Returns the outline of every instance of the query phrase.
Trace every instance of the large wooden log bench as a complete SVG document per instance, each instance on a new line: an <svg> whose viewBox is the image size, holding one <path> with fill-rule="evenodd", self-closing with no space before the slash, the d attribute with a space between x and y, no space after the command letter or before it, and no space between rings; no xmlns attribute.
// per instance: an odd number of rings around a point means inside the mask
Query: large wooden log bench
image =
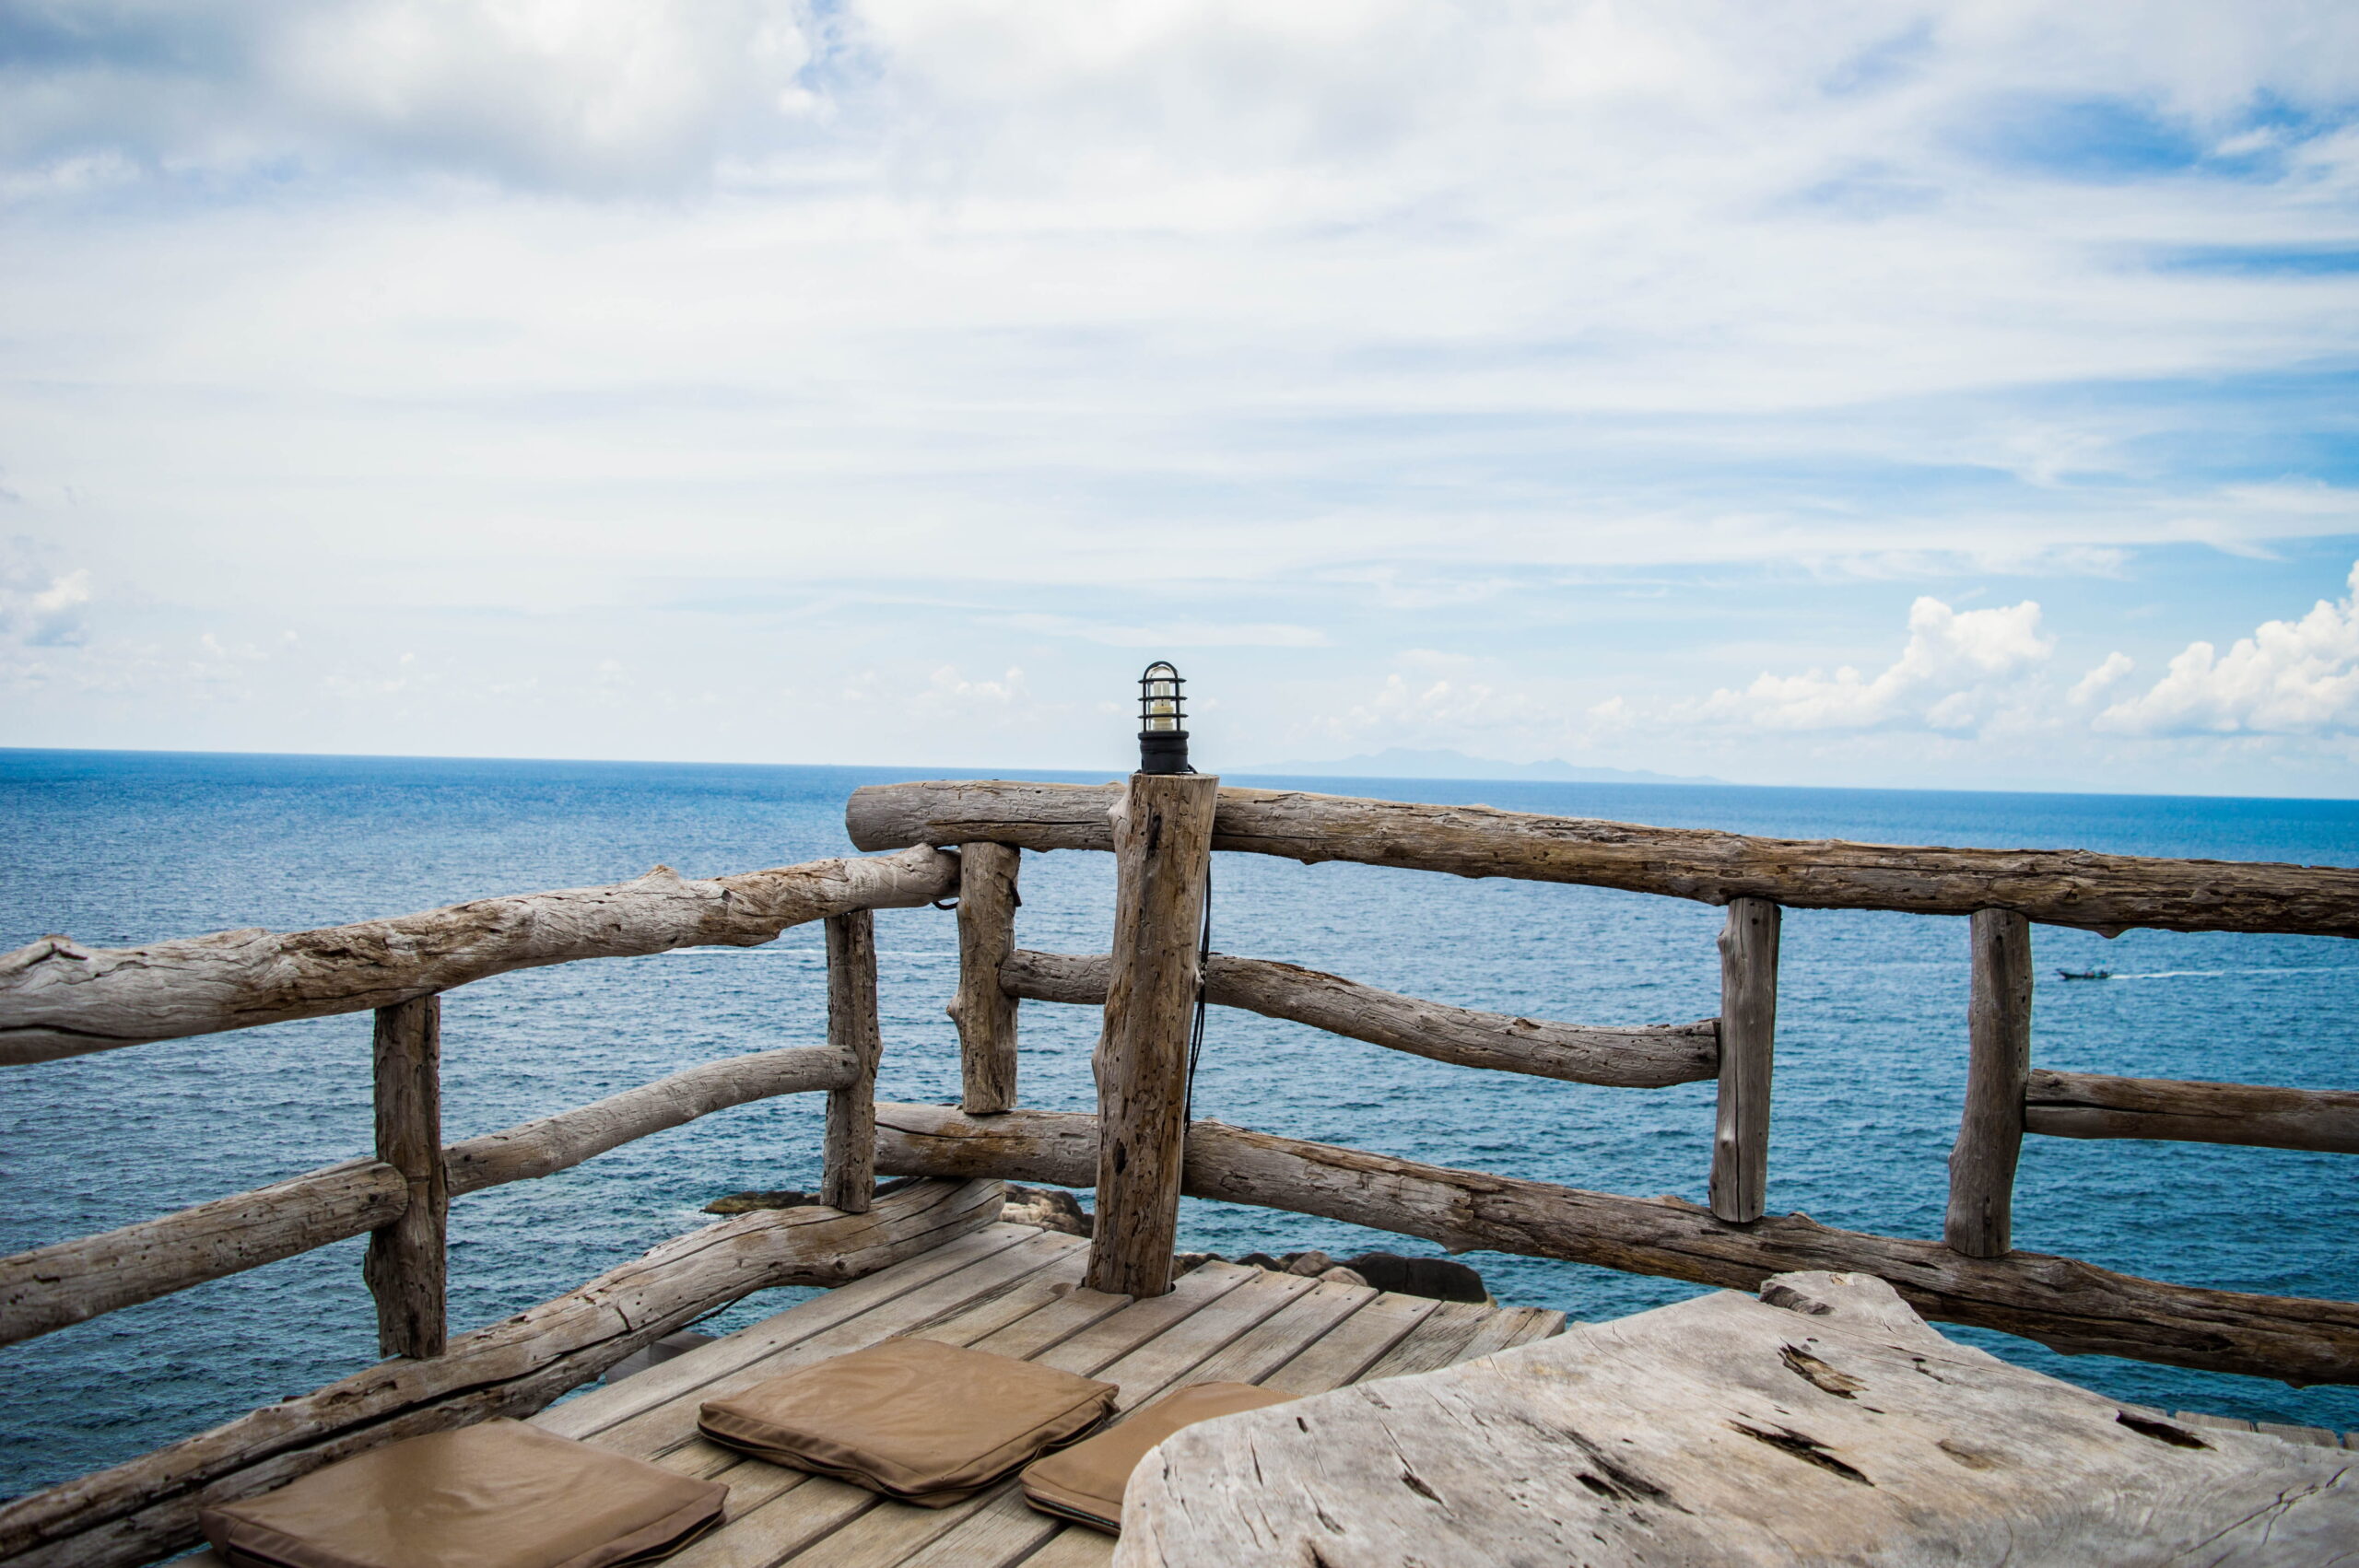
<svg viewBox="0 0 2359 1568"><path fill-rule="evenodd" d="M1564 1334L1443 1371L1355 1387L1181 1432L1143 1460L1130 1488L1115 1568L1229 1568L1241 1562L1317 1563L1329 1568L1675 1565L2215 1563L2309 1565L2349 1561L2359 1538L2359 1454L2177 1422L2005 1363L1934 1332L1881 1279L1819 1272L1774 1276L1756 1299L1727 1292Z"/></svg>

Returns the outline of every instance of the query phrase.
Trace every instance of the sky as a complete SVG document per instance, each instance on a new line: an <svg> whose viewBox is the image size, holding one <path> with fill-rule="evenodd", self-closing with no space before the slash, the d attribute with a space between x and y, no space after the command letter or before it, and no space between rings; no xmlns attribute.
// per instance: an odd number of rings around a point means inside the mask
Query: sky
<svg viewBox="0 0 2359 1568"><path fill-rule="evenodd" d="M2339 0L1471 4L1208 0L0 0L0 745L1070 768L1125 766L1138 668L1167 656L1190 676L1197 764L1209 771L1412 746L1779 784L2359 796L2359 7Z"/></svg>

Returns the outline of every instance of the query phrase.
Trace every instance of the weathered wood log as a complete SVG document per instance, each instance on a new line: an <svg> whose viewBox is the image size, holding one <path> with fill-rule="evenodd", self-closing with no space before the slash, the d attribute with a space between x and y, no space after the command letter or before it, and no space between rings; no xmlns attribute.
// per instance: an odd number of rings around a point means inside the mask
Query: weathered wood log
<svg viewBox="0 0 2359 1568"><path fill-rule="evenodd" d="M2016 1333L2067 1353L2096 1353L2311 1384L2359 1382L2359 1303L2272 1296L2164 1283L2113 1272L2079 1260L2018 1251L1991 1260L1965 1258L1940 1242L1884 1237L1825 1227L1796 1213L1734 1226L1680 1199L1639 1199L1427 1164L1196 1120L1190 1127L1184 1188L1188 1195L1299 1212L1427 1238L1453 1251L1481 1249L1558 1258L1729 1288L1754 1290L1770 1274L1813 1269L1872 1273L1889 1281L1921 1316ZM1096 1126L1086 1114L1022 1110L975 1119L946 1107L880 1104L880 1170L898 1175L966 1176L986 1172L1016 1180L1083 1187L1096 1165Z"/></svg>
<svg viewBox="0 0 2359 1568"><path fill-rule="evenodd" d="M1969 1257L1996 1258L2011 1250L2012 1196L2025 1126L2025 1097L2030 1061L2033 957L2029 925L2018 913L1997 909L1977 911L1970 922L1969 1064L1961 1122L1949 1162L1950 1184L1943 1235L1948 1246Z"/></svg>
<svg viewBox="0 0 2359 1568"><path fill-rule="evenodd" d="M836 1090L851 1081L854 1068L831 1047L805 1047L742 1055L708 1062L593 1103L447 1146L444 1153L450 1192L455 1196L565 1170L627 1142L741 1104L785 1094Z"/></svg>
<svg viewBox="0 0 2359 1568"><path fill-rule="evenodd" d="M2359 936L2359 869L2118 856L2085 851L1884 846L1833 840L1800 841L1506 812L1236 788L1221 791L1213 848L1315 861L1347 860L1477 877L1500 876L1605 886L1721 904L1740 895L1766 898L1789 907L1852 907L1958 916L1984 907L2010 908L2036 921L2113 932L2136 927ZM1105 813L1115 787L962 780L865 787L852 794L846 819L854 844L866 850L987 838L1036 849L1110 848Z"/></svg>
<svg viewBox="0 0 2359 1568"><path fill-rule="evenodd" d="M822 1201L846 1212L866 1212L874 1190L874 1083L882 1048L873 915L865 909L828 918L826 928L828 965L828 1047L852 1067L851 1081L828 1092L824 1136Z"/></svg>
<svg viewBox="0 0 2359 1568"><path fill-rule="evenodd" d="M1101 1035L1093 1061L1105 1134L1099 1153L1097 1216L1086 1281L1092 1289L1144 1299L1163 1295L1169 1288L1187 1119L1191 1027L1201 985L1200 953L1210 872L1210 841L1218 781L1215 776L1137 773L1113 805L1110 829L1116 860L1117 896L1109 982Z"/></svg>
<svg viewBox="0 0 2359 1568"><path fill-rule="evenodd" d="M1004 1200L1000 1183L922 1183L881 1199L864 1216L816 1208L747 1213L672 1240L575 1291L495 1325L455 1336L440 1358L390 1361L309 1395L270 1406L136 1460L0 1505L0 1559L14 1568L129 1568L196 1541L197 1508L259 1493L347 1455L405 1436L537 1410L644 1345L753 1291L782 1285L834 1286L885 1268L993 1223Z"/></svg>
<svg viewBox="0 0 2359 1568"><path fill-rule="evenodd" d="M377 1307L381 1356L428 1357L440 1354L446 1342L446 1233L449 1193L440 1129L440 997L430 996L376 1011L373 1046L376 1157L404 1174L409 1199L402 1213L372 1231L363 1273Z"/></svg>
<svg viewBox="0 0 2359 1568"><path fill-rule="evenodd" d="M480 900L396 919L286 934L250 929L133 948L89 950L53 936L0 957L0 1065L33 1062L163 1039L384 1007L511 970L594 957L644 955L692 945L761 945L787 928L856 908L914 907L948 895L956 885L957 857L927 849L869 859L846 858L707 880L685 879L664 866L621 884Z"/></svg>
<svg viewBox="0 0 2359 1568"><path fill-rule="evenodd" d="M2118 1077L2035 1070L2028 1074L2024 1110L2025 1130L2048 1136L2163 1140L2359 1153L2359 1092L2305 1090L2227 1083Z"/></svg>
<svg viewBox="0 0 2359 1568"><path fill-rule="evenodd" d="M111 1311L369 1232L400 1215L409 1199L409 1183L400 1171L380 1161L357 1160L325 1167L253 1190L202 1203L150 1221L0 1258L0 1344L16 1342Z"/></svg>
<svg viewBox="0 0 2359 1568"><path fill-rule="evenodd" d="M1709 1019L1688 1024L1637 1026L1577 1025L1461 1008L1391 992L1289 963L1211 954L1204 978L1206 1000L1440 1061L1587 1083L1656 1088L1714 1077L1719 1069L1719 1023ZM1002 985L1015 997L1095 1005L1104 1002L1109 965L1107 955L1071 955L1020 949L1009 955L1000 973Z"/></svg>
<svg viewBox="0 0 2359 1568"><path fill-rule="evenodd" d="M1781 915L1778 905L1748 895L1731 900L1719 944L1722 978L1719 1071L1708 1196L1711 1211L1721 1220L1743 1224L1759 1219L1765 1211L1773 1080L1774 1045Z"/></svg>
<svg viewBox="0 0 2359 1568"><path fill-rule="evenodd" d="M1589 1568L1812 1568L1838 1562L1907 1568L2001 1562L2022 1568L2199 1562L2302 1568L2347 1559L2359 1532L2359 1455L2178 1426L1936 1334L1872 1276L1805 1271L1772 1277L1757 1299L1719 1292L1429 1373L1315 1396L1188 1429L1160 1444L1130 1481L1114 1568L1226 1568L1247 1562L1390 1568L1414 1563L1582 1563Z"/></svg>
<svg viewBox="0 0 2359 1568"><path fill-rule="evenodd" d="M960 961L958 989L947 1010L958 1030L961 1047L962 1108L974 1115L1005 1110L1016 1104L1018 998L1001 984L1002 968L1014 950L1014 914L1021 900L1016 891L1021 852L1012 846L979 841L960 846L961 872L957 919Z"/></svg>

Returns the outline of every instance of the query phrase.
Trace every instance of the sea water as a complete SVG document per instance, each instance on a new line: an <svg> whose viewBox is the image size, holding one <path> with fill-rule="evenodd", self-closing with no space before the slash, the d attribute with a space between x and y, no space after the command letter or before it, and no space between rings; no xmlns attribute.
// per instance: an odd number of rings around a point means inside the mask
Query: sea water
<svg viewBox="0 0 2359 1568"><path fill-rule="evenodd" d="M924 775L913 770L0 751L0 946L57 931L104 947L247 927L291 930L398 914L478 896L619 881L661 863L700 877L846 853L843 803L856 786ZM365 1153L370 1143L370 1017L358 1013L0 1070L0 1253L102 1231ZM1673 897L1216 855L1213 945L1461 1005L1586 1024L1687 1023L1717 1011L1719 910ZM1768 1204L1846 1228L1937 1238L1965 1072L1967 966L1964 919L1795 909L1784 925ZM1637 1196L1706 1197L1714 1086L1623 1091L1457 1068L1215 1008L1194 1099L1198 1116L1427 1161ZM370 1364L375 1334L356 1239L0 1350L0 1493L27 1490L122 1459ZM510 973L445 996L445 1135L452 1141L581 1104L719 1056L822 1039L826 963L816 926L756 949L702 949ZM2059 1070L2323 1088L2359 1087L2359 949L2341 939L2131 932L2118 938L2036 927L2035 1061ZM2016 1245L2161 1280L2287 1295L2359 1298L2359 1161L2331 1154L2166 1143L2027 1139L2014 1201ZM1254 779L1345 793L1789 836L2359 865L2359 803L2325 802L1399 780ZM550 1176L458 1199L452 1211L452 1323L464 1330L559 1293L708 1218L701 1206L729 1191L816 1185L822 1097L806 1094L724 1111ZM878 912L886 1098L955 1100L955 916L928 907ZM2002 1355L2130 1401L2359 1429L2359 1394L2054 1352L2006 1335L1949 1328ZM1072 852L1023 856L1018 941L1036 949L1104 952L1111 919L1111 859ZM1602 1320L1684 1297L1696 1287L1573 1264L1471 1253L1497 1298ZM1429 1244L1282 1212L1189 1200L1180 1246L1208 1251L1435 1252ZM1041 1108L1089 1109L1093 1010L1029 1002L1021 1009L1021 1099ZM808 1293L753 1296L705 1326L741 1326ZM2063 982L2055 971L2095 967L2112 980Z"/></svg>

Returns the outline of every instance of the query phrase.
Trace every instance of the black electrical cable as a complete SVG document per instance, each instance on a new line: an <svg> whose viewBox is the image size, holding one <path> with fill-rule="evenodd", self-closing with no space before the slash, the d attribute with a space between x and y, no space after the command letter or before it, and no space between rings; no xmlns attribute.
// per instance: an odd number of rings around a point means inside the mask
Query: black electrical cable
<svg viewBox="0 0 2359 1568"><path fill-rule="evenodd" d="M1192 1098L1197 1069L1205 1035L1207 1010L1206 982L1212 927L1212 880L1208 860L1204 892L1203 913L1200 941L1198 982L1188 1064L1184 1121L1192 1122Z"/></svg>

